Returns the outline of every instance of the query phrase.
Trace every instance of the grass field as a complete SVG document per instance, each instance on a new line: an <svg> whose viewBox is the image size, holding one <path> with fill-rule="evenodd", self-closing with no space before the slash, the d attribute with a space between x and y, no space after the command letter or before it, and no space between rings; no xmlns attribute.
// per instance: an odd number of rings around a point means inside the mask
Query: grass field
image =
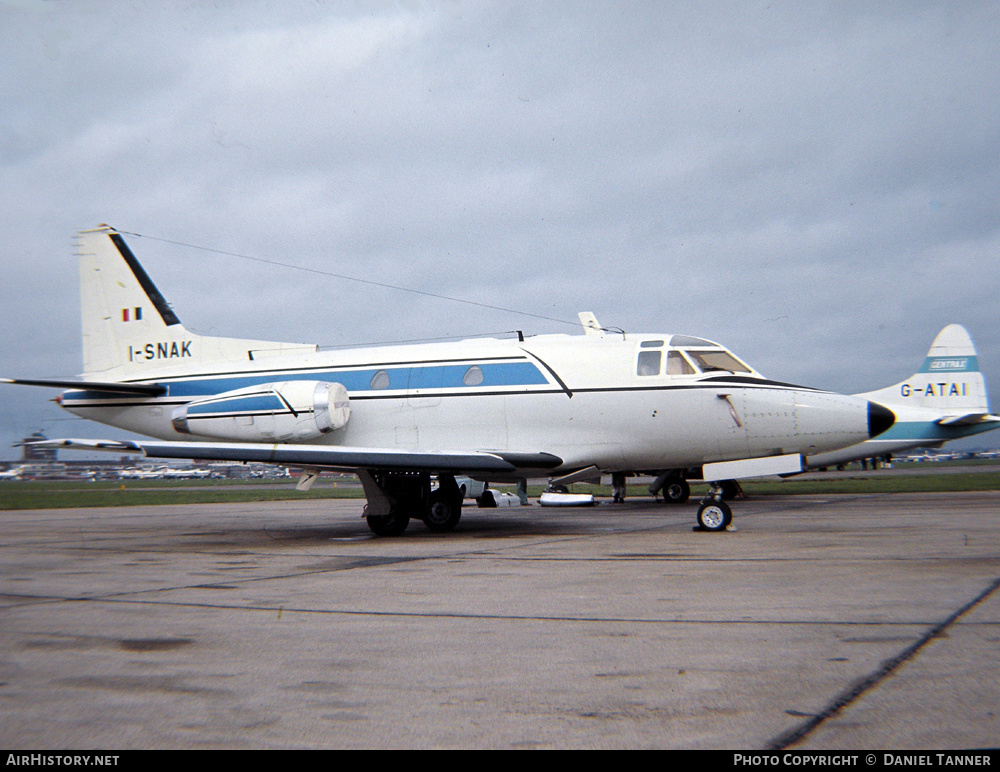
<svg viewBox="0 0 1000 772"><path fill-rule="evenodd" d="M338 498L363 498L362 490L355 478L337 481L323 480L306 493L295 491L295 480L251 481L140 480L121 482L36 481L0 481L0 509L34 509L211 503ZM757 480L742 483L746 495L837 494L1000 490L1000 464L988 463L977 466L976 471L948 471L947 466L921 470L920 474L895 473L887 470L869 478L842 471L826 479ZM611 487L577 483L571 491L611 498ZM629 487L629 497L646 499L649 495L644 484L633 480ZM703 483L692 482L692 499L702 496L707 488ZM529 496L536 497L542 493L543 486L529 486ZM495 485L500 490L514 490L513 486Z"/></svg>

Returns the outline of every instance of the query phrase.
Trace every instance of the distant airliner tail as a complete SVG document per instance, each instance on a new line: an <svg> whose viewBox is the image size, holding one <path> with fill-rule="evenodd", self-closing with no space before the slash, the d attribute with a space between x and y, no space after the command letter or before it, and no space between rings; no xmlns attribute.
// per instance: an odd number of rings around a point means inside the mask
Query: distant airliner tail
<svg viewBox="0 0 1000 772"><path fill-rule="evenodd" d="M901 406L931 409L941 414L940 422L948 424L973 423L990 415L990 409L985 379L979 368L976 350L967 330L959 324L949 324L936 336L919 371L906 380L890 387L858 396L891 408Z"/></svg>
<svg viewBox="0 0 1000 772"><path fill-rule="evenodd" d="M315 346L305 346L262 341L200 336L187 330L139 263L119 232L107 225L78 233L77 252L80 267L84 378L111 381L160 376L172 372L198 371L206 364L237 360L244 361L290 351L315 350Z"/></svg>

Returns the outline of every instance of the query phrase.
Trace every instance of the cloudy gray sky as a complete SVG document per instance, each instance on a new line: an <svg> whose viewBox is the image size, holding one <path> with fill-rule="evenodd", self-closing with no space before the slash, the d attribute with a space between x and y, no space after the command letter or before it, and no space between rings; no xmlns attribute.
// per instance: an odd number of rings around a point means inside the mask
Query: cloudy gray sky
<svg viewBox="0 0 1000 772"><path fill-rule="evenodd" d="M74 232L105 222L131 234L130 245L187 327L198 333L340 345L503 332L576 332L571 325L387 289L169 243L180 242L572 321L580 309L627 331L688 333L721 341L770 377L851 393L889 385L915 372L935 334L950 321L965 324L977 344L997 408L1000 362L997 304L1000 293L1000 5L994 2L490 2L486 0L314 2L170 2L0 1L0 376L69 377L81 372ZM51 436L122 436L116 430L73 419L48 402L53 392L0 386L0 459L17 457L9 443L39 428Z"/></svg>

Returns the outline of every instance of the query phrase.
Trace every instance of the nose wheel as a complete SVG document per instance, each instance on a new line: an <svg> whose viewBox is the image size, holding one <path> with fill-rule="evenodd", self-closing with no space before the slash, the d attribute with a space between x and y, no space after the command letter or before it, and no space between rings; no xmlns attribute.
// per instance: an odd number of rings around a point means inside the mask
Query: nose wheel
<svg viewBox="0 0 1000 772"><path fill-rule="evenodd" d="M697 515L698 526L703 530L712 531L721 531L726 529L732 522L732 512L728 505L723 502L709 501L700 505Z"/></svg>
<svg viewBox="0 0 1000 772"><path fill-rule="evenodd" d="M722 500L723 486L717 483L712 483L709 494L700 504L697 514L698 529L709 531L723 531L732 523L732 512L730 507Z"/></svg>

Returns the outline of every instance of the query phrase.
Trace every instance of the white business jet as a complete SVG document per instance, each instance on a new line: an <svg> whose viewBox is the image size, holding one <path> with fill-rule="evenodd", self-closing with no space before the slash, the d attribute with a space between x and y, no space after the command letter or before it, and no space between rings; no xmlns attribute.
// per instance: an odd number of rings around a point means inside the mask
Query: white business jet
<svg viewBox="0 0 1000 772"><path fill-rule="evenodd" d="M56 401L76 415L155 438L160 441L48 440L45 445L141 453L148 457L268 462L305 468L299 487L305 489L322 470L350 471L359 475L367 498L365 518L376 535L397 535L415 518L436 532L453 530L461 515L462 494L454 475L498 482L545 476L562 483L606 473L648 473L668 481L669 498L680 502L688 497L687 477L711 482L710 492L697 511L699 526L721 531L731 524L732 512L722 498L721 480L803 471L810 457L865 441L891 428L896 416L877 402L766 379L718 343L686 335L610 333L600 328L592 314L580 314L585 333L323 351L314 346L196 335L186 330L116 230L104 226L79 233L84 372L80 381L5 379L9 383L68 388Z"/></svg>

